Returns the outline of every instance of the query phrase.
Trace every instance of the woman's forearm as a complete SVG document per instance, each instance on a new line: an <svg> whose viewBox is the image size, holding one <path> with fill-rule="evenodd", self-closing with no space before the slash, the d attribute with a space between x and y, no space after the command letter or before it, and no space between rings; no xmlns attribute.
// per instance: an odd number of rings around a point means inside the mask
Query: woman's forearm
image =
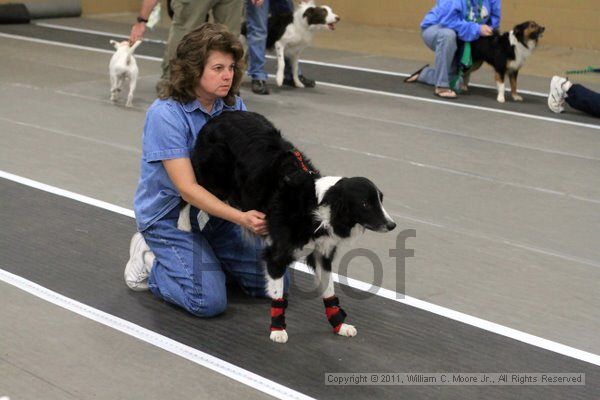
<svg viewBox="0 0 600 400"><path fill-rule="evenodd" d="M245 226L244 213L226 204L197 183L192 166L191 162L189 158L180 158L176 159L164 160L163 164L170 178L184 200L195 207L206 212L211 215L240 225Z"/></svg>
<svg viewBox="0 0 600 400"><path fill-rule="evenodd" d="M211 215L234 223L239 225L243 225L243 212L230 206L219 199L207 190L201 186L196 184L192 184L183 189L180 193L185 201L197 208Z"/></svg>

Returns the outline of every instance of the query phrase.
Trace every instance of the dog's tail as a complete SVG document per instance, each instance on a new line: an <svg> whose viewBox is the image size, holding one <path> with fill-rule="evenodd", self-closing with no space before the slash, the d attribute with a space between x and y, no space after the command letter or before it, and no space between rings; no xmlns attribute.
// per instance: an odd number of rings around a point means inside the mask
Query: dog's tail
<svg viewBox="0 0 600 400"><path fill-rule="evenodd" d="M135 50L142 42L143 41L139 40L134 43L134 44L130 46L129 53L130 55L134 55L133 54Z"/></svg>

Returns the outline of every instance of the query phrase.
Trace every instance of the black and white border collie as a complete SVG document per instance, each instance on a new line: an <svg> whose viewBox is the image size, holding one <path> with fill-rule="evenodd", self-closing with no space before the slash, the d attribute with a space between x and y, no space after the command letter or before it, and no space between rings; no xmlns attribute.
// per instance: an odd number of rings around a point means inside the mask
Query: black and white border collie
<svg viewBox="0 0 600 400"><path fill-rule="evenodd" d="M294 83L296 87L304 87L298 76L298 65L299 55L303 49L310 45L315 30L335 30L335 24L341 19L327 6L316 6L313 0L306 2L302 2L293 13L283 14L271 16L268 21L268 26L267 49L275 49L277 57L278 66L276 76L277 85L281 87L284 79L284 57L288 57L291 63Z"/></svg>
<svg viewBox="0 0 600 400"><path fill-rule="evenodd" d="M498 91L497 102L505 103L505 77L508 73L511 89L511 94L514 101L522 101L523 99L517 92L517 78L520 69L536 47L539 40L546 28L533 21L528 21L517 25L512 30L501 35L495 31L493 36L482 37L471 43L473 66L464 76L464 85L463 89L467 89L471 73L480 68L483 62L490 64L495 69L495 79Z"/></svg>
<svg viewBox="0 0 600 400"><path fill-rule="evenodd" d="M317 286L321 290L327 317L336 334L351 337L357 334L355 327L344 322L346 314L339 306L331 276L332 261L341 242L356 236L366 229L378 232L389 232L397 226L382 206L383 194L369 179L361 177L344 178L330 176L322 177L303 153L282 137L280 132L263 116L254 112L233 111L223 113L209 121L200 131L191 158L197 182L216 196L243 211L255 209L266 214L269 234L265 241L263 257L265 264L268 294L271 298L271 340L282 343L288 340L285 321L284 275L288 267L306 251L311 253L306 257L307 264L314 269ZM182 210L180 221L189 221L189 205Z"/></svg>

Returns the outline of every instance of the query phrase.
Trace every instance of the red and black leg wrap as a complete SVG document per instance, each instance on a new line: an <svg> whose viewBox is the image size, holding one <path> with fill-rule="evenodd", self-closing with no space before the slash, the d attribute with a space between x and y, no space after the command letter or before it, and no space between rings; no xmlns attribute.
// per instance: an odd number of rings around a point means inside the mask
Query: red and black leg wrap
<svg viewBox="0 0 600 400"><path fill-rule="evenodd" d="M271 331L278 331L285 330L286 326L285 319L285 310L288 304L287 299L281 298L279 299L273 299L271 305L271 325L270 327Z"/></svg>
<svg viewBox="0 0 600 400"><path fill-rule="evenodd" d="M323 299L326 315L329 322L333 328L333 333L338 333L342 325L345 320L347 315L342 308L339 307L339 300L336 295L328 298Z"/></svg>

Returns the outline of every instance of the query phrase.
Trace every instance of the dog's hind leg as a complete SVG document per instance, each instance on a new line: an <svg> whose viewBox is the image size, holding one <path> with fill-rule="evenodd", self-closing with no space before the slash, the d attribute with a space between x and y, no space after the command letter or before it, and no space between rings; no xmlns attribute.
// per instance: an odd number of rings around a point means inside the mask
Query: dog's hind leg
<svg viewBox="0 0 600 400"><path fill-rule="evenodd" d="M126 107L132 107L132 105L133 95L136 88L138 72L136 71L132 71L129 78L129 91L126 104Z"/></svg>
<svg viewBox="0 0 600 400"><path fill-rule="evenodd" d="M125 78L123 74L120 74L116 76L115 87L113 90L114 90L115 96L115 101L118 97L118 93L120 93L122 89L124 81Z"/></svg>
<svg viewBox="0 0 600 400"><path fill-rule="evenodd" d="M498 94L497 95L497 101L501 103L505 103L505 82L504 84L505 77L505 73L503 73L495 72L495 79L496 81Z"/></svg>
<svg viewBox="0 0 600 400"><path fill-rule="evenodd" d="M299 55L300 54L296 53L290 57L290 60L292 68L292 73L294 84L296 87L301 88L305 88L304 84L300 81L298 71L298 67Z"/></svg>
<svg viewBox="0 0 600 400"><path fill-rule="evenodd" d="M119 91L118 86L118 77L112 74L110 76L111 87L110 94L110 100L114 102L115 101L117 100L117 95Z"/></svg>
<svg viewBox="0 0 600 400"><path fill-rule="evenodd" d="M335 252L334 250L330 256L325 256L316 251L307 257L307 263L315 269L315 279L317 284L318 290L322 297L324 303L326 316L335 333L342 336L351 337L356 336L357 332L355 327L344 322L347 315L339 305L339 299L335 294L333 282L331 275L331 267L333 256Z"/></svg>
<svg viewBox="0 0 600 400"><path fill-rule="evenodd" d="M511 87L511 95L514 101L523 101L523 99L517 92L517 84L518 70L516 71L510 71L509 74L509 79Z"/></svg>
<svg viewBox="0 0 600 400"><path fill-rule="evenodd" d="M282 43L279 41L275 43L275 47L277 58L277 62L276 83L280 88L283 84L284 76L285 60L284 56L285 49Z"/></svg>
<svg viewBox="0 0 600 400"><path fill-rule="evenodd" d="M468 92L469 88L470 77L471 71L469 70L464 73L462 83L460 87L461 92Z"/></svg>
<svg viewBox="0 0 600 400"><path fill-rule="evenodd" d="M470 78L472 73L478 70L481 66L483 62L481 61L476 61L469 70L466 71L463 76L463 81L461 87L461 91L466 92L467 92L469 88Z"/></svg>

